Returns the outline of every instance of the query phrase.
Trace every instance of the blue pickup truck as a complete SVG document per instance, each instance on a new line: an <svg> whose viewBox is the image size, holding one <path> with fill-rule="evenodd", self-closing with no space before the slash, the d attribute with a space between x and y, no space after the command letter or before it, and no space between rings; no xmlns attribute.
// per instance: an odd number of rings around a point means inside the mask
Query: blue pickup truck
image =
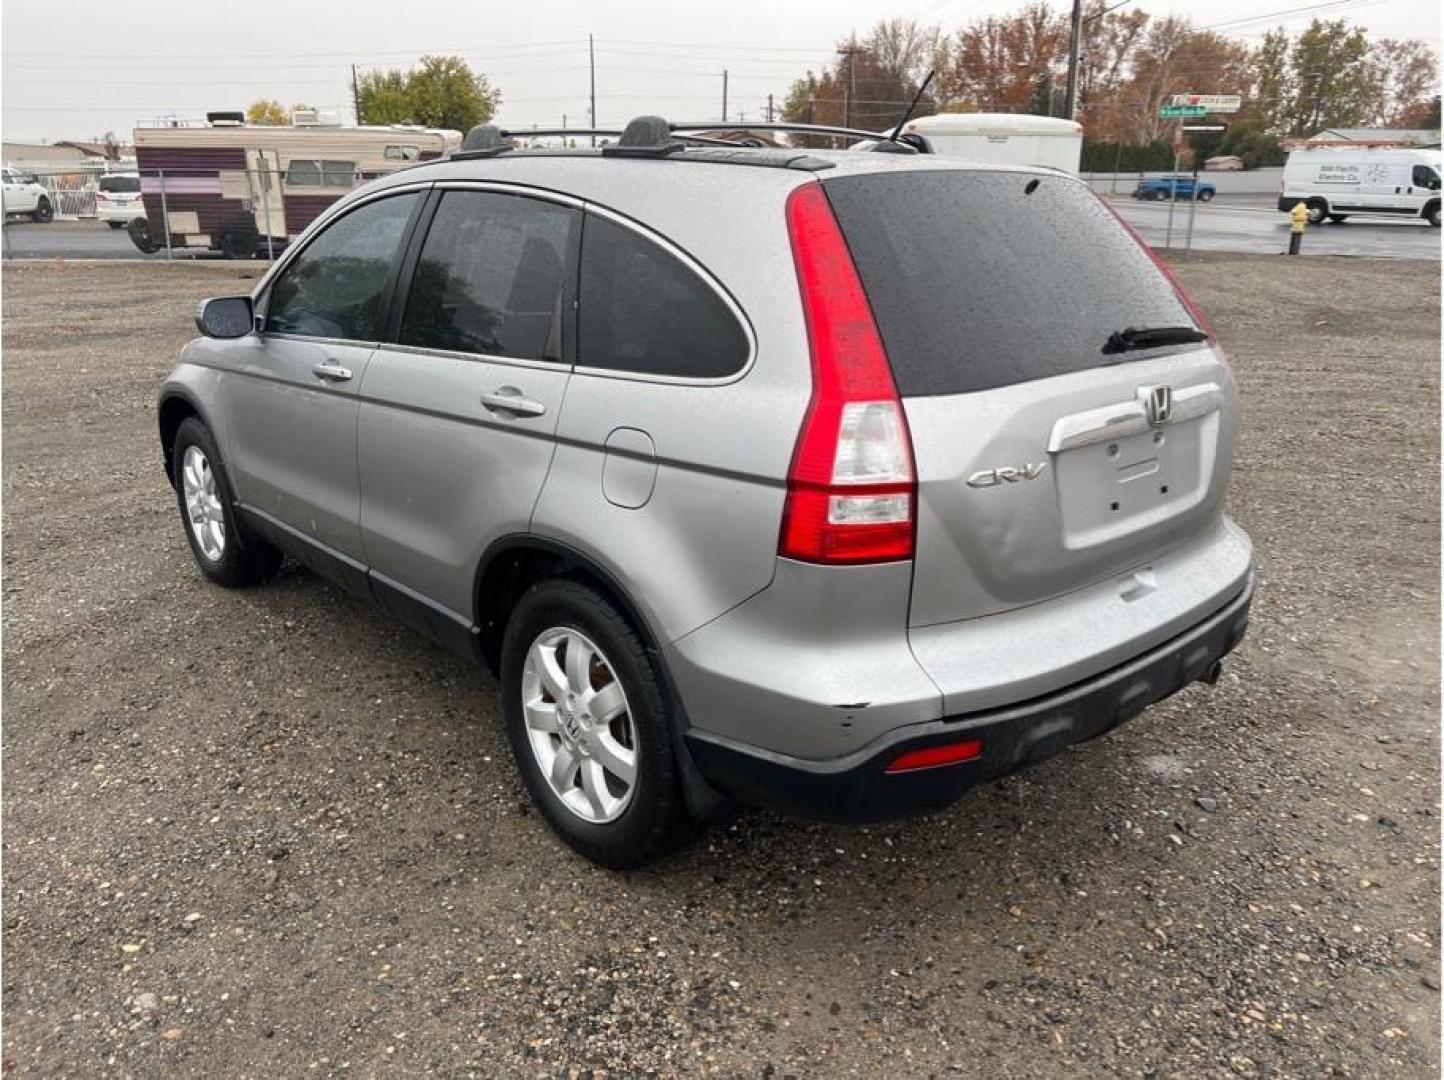
<svg viewBox="0 0 1444 1080"><path fill-rule="evenodd" d="M1191 175L1177 174L1141 179L1132 194L1132 198L1153 201L1166 199L1171 196L1178 199L1193 199L1195 190L1195 179ZM1216 195L1216 188L1213 183L1199 180L1197 184L1197 197L1200 202L1210 201Z"/></svg>

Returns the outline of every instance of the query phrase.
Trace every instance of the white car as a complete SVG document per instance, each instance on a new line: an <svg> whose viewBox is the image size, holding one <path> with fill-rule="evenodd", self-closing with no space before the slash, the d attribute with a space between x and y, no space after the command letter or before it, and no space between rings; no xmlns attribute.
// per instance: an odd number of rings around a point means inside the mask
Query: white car
<svg viewBox="0 0 1444 1080"><path fill-rule="evenodd" d="M0 174L3 178L3 212L7 218L12 215L27 215L37 222L48 222L52 220L54 212L49 192L31 176L6 167Z"/></svg>
<svg viewBox="0 0 1444 1080"><path fill-rule="evenodd" d="M147 216L142 198L139 173L116 173L99 177L96 195L97 218L106 223L113 229L120 229L136 218Z"/></svg>
<svg viewBox="0 0 1444 1080"><path fill-rule="evenodd" d="M1399 147L1325 145L1314 147L1304 144L1290 152L1280 184L1278 210L1287 214L1300 202L1306 206L1310 223L1321 223L1326 217L1336 223L1355 215L1421 218L1438 228L1440 224L1440 150L1434 149Z"/></svg>

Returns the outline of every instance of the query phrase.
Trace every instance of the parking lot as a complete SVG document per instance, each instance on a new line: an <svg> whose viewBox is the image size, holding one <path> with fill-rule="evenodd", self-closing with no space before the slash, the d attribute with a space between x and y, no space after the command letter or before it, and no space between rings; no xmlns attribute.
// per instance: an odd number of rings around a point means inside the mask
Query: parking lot
<svg viewBox="0 0 1444 1080"><path fill-rule="evenodd" d="M1204 254L1179 268L1235 359L1245 413L1231 508L1256 541L1259 584L1252 629L1216 688L1194 687L1106 737L981 791L936 817L871 829L832 828L752 812L644 873L609 874L568 853L532 811L508 758L494 682L295 567L264 588L231 593L203 584L186 546L155 438L154 391L187 337L198 298L250 289L260 264L8 264L4 276L4 1069L17 1075L518 1075L715 1073L766 1077L859 1075L1418 1076L1431 1073L1438 1045L1438 263Z"/></svg>

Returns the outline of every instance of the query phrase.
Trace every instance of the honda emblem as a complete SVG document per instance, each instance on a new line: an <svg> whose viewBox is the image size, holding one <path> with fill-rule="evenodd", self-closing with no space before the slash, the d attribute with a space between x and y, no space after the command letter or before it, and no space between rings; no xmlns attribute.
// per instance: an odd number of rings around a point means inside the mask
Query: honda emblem
<svg viewBox="0 0 1444 1080"><path fill-rule="evenodd" d="M1139 395L1143 402L1148 423L1153 427L1160 427L1170 421L1172 409L1172 388L1167 385L1140 388Z"/></svg>

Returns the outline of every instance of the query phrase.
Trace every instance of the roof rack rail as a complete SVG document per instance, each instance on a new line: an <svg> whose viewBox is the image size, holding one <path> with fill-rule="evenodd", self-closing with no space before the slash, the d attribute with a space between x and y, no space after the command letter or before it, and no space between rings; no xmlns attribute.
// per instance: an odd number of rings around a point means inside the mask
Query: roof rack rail
<svg viewBox="0 0 1444 1080"><path fill-rule="evenodd" d="M500 129L492 124L476 126L468 132L461 147L449 156L455 160L461 160L491 157L519 149L515 144L516 140L532 138L576 137L601 137L619 139L626 134L624 130L613 128L576 128L570 127L515 129ZM680 132L671 137L682 143L736 148L739 144L722 139ZM650 147L638 147L632 152L638 156L657 156Z"/></svg>

